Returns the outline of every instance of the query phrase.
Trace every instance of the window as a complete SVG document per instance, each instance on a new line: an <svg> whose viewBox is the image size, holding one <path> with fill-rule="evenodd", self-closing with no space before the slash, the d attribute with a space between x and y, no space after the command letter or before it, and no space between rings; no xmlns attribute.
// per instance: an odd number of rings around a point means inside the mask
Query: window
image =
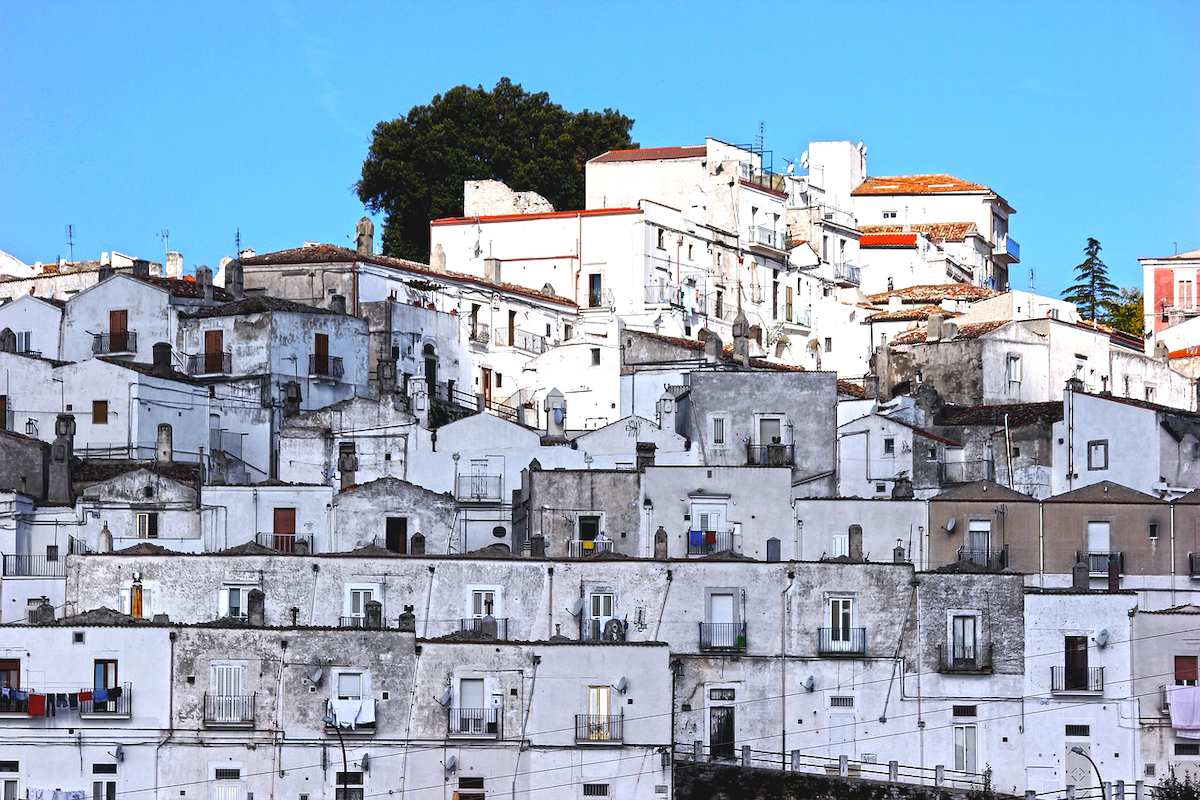
<svg viewBox="0 0 1200 800"><path fill-rule="evenodd" d="M894 437L886 437L883 441L883 451L885 455L895 455L895 441Z"/></svg>
<svg viewBox="0 0 1200 800"><path fill-rule="evenodd" d="M1157 540L1159 537L1159 523L1155 522L1151 522L1148 526L1148 538L1151 540Z"/></svg>
<svg viewBox="0 0 1200 800"><path fill-rule="evenodd" d="M1108 467L1108 439L1103 440L1093 440L1088 442L1088 469L1093 471L1100 470L1106 470Z"/></svg>
<svg viewBox="0 0 1200 800"><path fill-rule="evenodd" d="M951 622L952 631L951 652L952 666L961 667L974 667L977 663L977 618L972 615L955 615Z"/></svg>
<svg viewBox="0 0 1200 800"><path fill-rule="evenodd" d="M245 619L247 615L248 595L253 587L249 586L227 586L220 589L218 614L219 618Z"/></svg>
<svg viewBox="0 0 1200 800"><path fill-rule="evenodd" d="M336 674L334 689L337 700L362 700L364 696L364 673L356 671L341 671Z"/></svg>
<svg viewBox="0 0 1200 800"><path fill-rule="evenodd" d="M600 348L591 348L591 362L592 366L599 366L601 362L601 353Z"/></svg>
<svg viewBox="0 0 1200 800"><path fill-rule="evenodd" d="M1188 656L1174 656L1175 685L1186 686L1196 686L1198 675L1198 658L1194 655Z"/></svg>
<svg viewBox="0 0 1200 800"><path fill-rule="evenodd" d="M611 687L607 685L601 686L588 686L587 722L585 730L576 732L587 734L583 738L602 741L620 737L612 722L611 695Z"/></svg>
<svg viewBox="0 0 1200 800"><path fill-rule="evenodd" d="M589 285L588 299L589 307L594 308L601 306L603 297L602 282L602 275L597 273L593 273L588 275L588 287Z"/></svg>
<svg viewBox="0 0 1200 800"><path fill-rule="evenodd" d="M151 616L150 611L151 591L143 586L139 581L127 581L120 590L119 599L119 610L124 614L147 619Z"/></svg>
<svg viewBox="0 0 1200 800"><path fill-rule="evenodd" d="M92 424L97 425L106 425L108 420L108 402L105 400L94 400L92 404Z"/></svg>
<svg viewBox="0 0 1200 800"><path fill-rule="evenodd" d="M773 443L777 444L782 442L781 434L782 432L782 420L777 417L765 417L759 419L759 444L764 446Z"/></svg>
<svg viewBox="0 0 1200 800"><path fill-rule="evenodd" d="M92 800L116 800L116 781L94 781L93 785Z"/></svg>
<svg viewBox="0 0 1200 800"><path fill-rule="evenodd" d="M597 592L590 595L588 628L586 632L591 640L600 640L603 635L603 631L608 622L614 618L615 602L615 595L610 592Z"/></svg>
<svg viewBox="0 0 1200 800"><path fill-rule="evenodd" d="M1174 746L1174 754L1178 756L1200 756L1200 743L1176 743Z"/></svg>
<svg viewBox="0 0 1200 800"><path fill-rule="evenodd" d="M713 688L709 690L709 700L732 702L736 699L736 689L732 688Z"/></svg>
<svg viewBox="0 0 1200 800"><path fill-rule="evenodd" d="M211 667L210 684L210 696L207 700L206 719L210 718L216 722L241 722L252 717L252 709L245 696L245 666L240 664L213 663ZM237 775L230 779L237 779Z"/></svg>
<svg viewBox="0 0 1200 800"><path fill-rule="evenodd" d="M345 772L339 771L335 773L336 787L335 800L363 800L364 796L363 781L363 773L359 771Z"/></svg>
<svg viewBox="0 0 1200 800"><path fill-rule="evenodd" d="M849 537L848 533L832 534L831 550L830 555L835 558L849 555Z"/></svg>
<svg viewBox="0 0 1200 800"><path fill-rule="evenodd" d="M216 768L214 771L214 780L240 780L241 776L240 772L240 768Z"/></svg>
<svg viewBox="0 0 1200 800"><path fill-rule="evenodd" d="M0 659L0 689L20 689L20 659ZM8 697L9 693L5 691L0 696L0 712L22 711L24 709L15 698Z"/></svg>
<svg viewBox="0 0 1200 800"><path fill-rule="evenodd" d="M832 351L832 337L824 337L824 352L828 353Z"/></svg>
<svg viewBox="0 0 1200 800"><path fill-rule="evenodd" d="M1063 689L1068 690L1085 690L1089 689L1088 660L1088 638L1084 636L1066 636L1064 642L1064 658L1065 664Z"/></svg>
<svg viewBox="0 0 1200 800"><path fill-rule="evenodd" d="M1178 280L1177 287L1176 305L1182 308L1189 309L1193 308L1194 304L1193 281L1189 280Z"/></svg>
<svg viewBox="0 0 1200 800"><path fill-rule="evenodd" d="M693 244L689 243L687 247L687 257L689 260L693 260Z"/></svg>
<svg viewBox="0 0 1200 800"><path fill-rule="evenodd" d="M853 696L830 696L830 707L835 708L853 708L855 704Z"/></svg>
<svg viewBox="0 0 1200 800"><path fill-rule="evenodd" d="M362 625L365 618L366 604L375 599L379 587L374 585L348 585L345 590L343 627L357 627Z"/></svg>
<svg viewBox="0 0 1200 800"><path fill-rule="evenodd" d="M722 447L726 445L726 419L723 417L714 417L712 420L712 445L715 447Z"/></svg>
<svg viewBox="0 0 1200 800"><path fill-rule="evenodd" d="M329 354L329 338L328 334L320 333L314 334L314 343L313 366L312 373L316 375L328 375L332 374L331 361Z"/></svg>
<svg viewBox="0 0 1200 800"><path fill-rule="evenodd" d="M1155 400L1155 387L1151 385L1146 385L1144 390L1145 396L1145 400L1152 402Z"/></svg>
<svg viewBox="0 0 1200 800"><path fill-rule="evenodd" d="M118 661L110 659L95 659L94 664L94 676L93 685L94 689L104 689L111 690L120 687L118 675ZM118 703L115 699L104 702L92 702L92 713L111 713L118 710Z"/></svg>
<svg viewBox="0 0 1200 800"><path fill-rule="evenodd" d="M296 528L296 508L289 508L278 507L273 509L272 547L279 552L290 553L295 552Z"/></svg>
<svg viewBox="0 0 1200 800"><path fill-rule="evenodd" d="M472 790L476 789L481 790L485 788L485 779L482 777L468 776L459 777L458 786L460 791L455 793L456 800L485 800L486 796L483 791L462 791L463 790Z"/></svg>
<svg viewBox="0 0 1200 800"><path fill-rule="evenodd" d="M577 533L579 541L591 541L595 539L600 531L601 517L597 515L580 515L577 519Z"/></svg>
<svg viewBox="0 0 1200 800"><path fill-rule="evenodd" d="M828 262L829 258L829 235L823 235L822 238L821 257L823 261Z"/></svg>
<svg viewBox="0 0 1200 800"><path fill-rule="evenodd" d="M477 588L471 590L471 617L478 619L488 616L495 617L499 615L499 605L500 593L498 588Z"/></svg>
<svg viewBox="0 0 1200 800"><path fill-rule="evenodd" d="M59 559L59 547L56 545L48 545L46 548L46 558L47 562L57 562Z"/></svg>
<svg viewBox="0 0 1200 800"><path fill-rule="evenodd" d="M1006 377L1009 384L1018 384L1022 381L1021 360L1020 355L1010 354L1006 358Z"/></svg>
<svg viewBox="0 0 1200 800"><path fill-rule="evenodd" d="M990 555L990 540L991 524L990 520L973 519L968 521L968 529L966 535L965 551L962 559L987 567Z"/></svg>
<svg viewBox="0 0 1200 800"><path fill-rule="evenodd" d="M887 220L892 219L897 219L898 212L894 210L887 210L883 212L883 219Z"/></svg>
<svg viewBox="0 0 1200 800"><path fill-rule="evenodd" d="M958 771L968 773L976 773L976 751L977 729L975 725L955 725L953 730L954 742L954 768Z"/></svg>
<svg viewBox="0 0 1200 800"><path fill-rule="evenodd" d="M139 512L136 516L136 523L137 527L136 534L137 538L158 538L158 512Z"/></svg>
<svg viewBox="0 0 1200 800"><path fill-rule="evenodd" d="M665 230L661 228L657 228L657 249L665 249Z"/></svg>

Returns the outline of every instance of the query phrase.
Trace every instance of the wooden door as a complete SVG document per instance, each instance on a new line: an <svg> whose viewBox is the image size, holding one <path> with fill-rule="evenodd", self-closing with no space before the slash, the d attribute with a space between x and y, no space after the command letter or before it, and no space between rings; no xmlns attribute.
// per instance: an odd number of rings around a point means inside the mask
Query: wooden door
<svg viewBox="0 0 1200 800"><path fill-rule="evenodd" d="M273 546L277 551L290 553L294 552L296 527L296 508L274 508L273 513Z"/></svg>
<svg viewBox="0 0 1200 800"><path fill-rule="evenodd" d="M204 373L209 374L218 374L223 372L223 330L206 330L204 334Z"/></svg>
<svg viewBox="0 0 1200 800"><path fill-rule="evenodd" d="M120 352L127 351L129 342L128 331L128 310L109 310L109 325L110 343L109 352Z"/></svg>
<svg viewBox="0 0 1200 800"><path fill-rule="evenodd" d="M314 366L313 373L319 375L330 375L329 352L329 338L327 334L323 334L317 333L314 338Z"/></svg>

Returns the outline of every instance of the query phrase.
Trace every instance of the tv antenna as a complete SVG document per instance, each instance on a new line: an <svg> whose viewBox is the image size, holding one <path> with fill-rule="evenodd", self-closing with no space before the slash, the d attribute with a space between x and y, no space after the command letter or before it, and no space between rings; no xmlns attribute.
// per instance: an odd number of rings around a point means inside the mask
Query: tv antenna
<svg viewBox="0 0 1200 800"><path fill-rule="evenodd" d="M240 226L235 228L235 258L240 258L241 248L240 230Z"/></svg>
<svg viewBox="0 0 1200 800"><path fill-rule="evenodd" d="M72 224L66 224L66 236L69 249L69 261L73 263L74 262L73 253L75 226Z"/></svg>
<svg viewBox="0 0 1200 800"><path fill-rule="evenodd" d="M1030 293L1034 293L1034 268L1030 267L1029 273L1029 277Z"/></svg>
<svg viewBox="0 0 1200 800"><path fill-rule="evenodd" d="M156 234L156 237L164 241L165 251L169 252L169 242L170 234L169 229L164 228Z"/></svg>
<svg viewBox="0 0 1200 800"><path fill-rule="evenodd" d="M765 122L760 120L759 129L756 138L756 143L758 151L761 155L764 149L765 135Z"/></svg>

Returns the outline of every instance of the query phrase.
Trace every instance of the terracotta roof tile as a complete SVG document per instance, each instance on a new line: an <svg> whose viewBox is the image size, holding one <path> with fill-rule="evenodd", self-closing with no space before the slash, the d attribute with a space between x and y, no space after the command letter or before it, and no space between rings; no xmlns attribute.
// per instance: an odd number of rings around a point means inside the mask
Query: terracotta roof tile
<svg viewBox="0 0 1200 800"><path fill-rule="evenodd" d="M167 278L127 273L117 273L126 275L137 280L167 290L172 296L204 299L204 290L193 280ZM233 296L220 287L213 286L213 300L224 301L234 300Z"/></svg>
<svg viewBox="0 0 1200 800"><path fill-rule="evenodd" d="M909 306L896 311L878 313L867 317L865 321L893 321L926 320L932 313L940 313L948 319L958 315L958 312L948 312L935 305L926 305L924 306Z"/></svg>
<svg viewBox="0 0 1200 800"><path fill-rule="evenodd" d="M1003 426L1007 417L1010 428L1017 428L1040 422L1055 422L1063 420L1063 405L1061 401L990 405L980 405L961 407L945 407L942 412L943 416L940 426L948 427L971 426Z"/></svg>
<svg viewBox="0 0 1200 800"><path fill-rule="evenodd" d="M590 163L606 163L660 160L672 160L694 158L704 158L707 154L707 148L704 144L695 146L676 146L652 148L644 148L609 151L592 159Z"/></svg>
<svg viewBox="0 0 1200 800"><path fill-rule="evenodd" d="M871 249L876 248L915 248L917 244L918 234L914 233L895 232L893 233L865 233L861 236L859 244L861 248Z"/></svg>
<svg viewBox="0 0 1200 800"><path fill-rule="evenodd" d="M922 175L910 175L869 177L851 193L855 195L885 195L928 194L962 192L990 192L989 187L960 179L948 174L926 174Z"/></svg>
<svg viewBox="0 0 1200 800"><path fill-rule="evenodd" d="M207 318L244 315L255 313L288 312L293 313L304 313L324 315L333 315L338 313L331 310L303 304L282 298L267 296L247 297L211 307L202 308L192 312L186 312L181 315L188 318Z"/></svg>
<svg viewBox="0 0 1200 800"><path fill-rule="evenodd" d="M953 341L958 341L978 338L999 328L1008 323L1010 320L995 320L983 322L959 325ZM888 345L906 345L926 343L926 337L927 329L923 327L898 335Z"/></svg>
<svg viewBox="0 0 1200 800"><path fill-rule="evenodd" d="M939 303L945 300L983 300L999 296L1003 292L967 283L917 285L871 295L867 298L873 303L885 305L890 297L898 296L903 303L913 303L922 304Z"/></svg>
<svg viewBox="0 0 1200 800"><path fill-rule="evenodd" d="M929 223L902 225L882 225L860 226L863 236L860 246L867 242L869 238L880 234L919 233L936 242L963 242L968 235L974 234L978 231L974 222L950 222L948 223Z"/></svg>

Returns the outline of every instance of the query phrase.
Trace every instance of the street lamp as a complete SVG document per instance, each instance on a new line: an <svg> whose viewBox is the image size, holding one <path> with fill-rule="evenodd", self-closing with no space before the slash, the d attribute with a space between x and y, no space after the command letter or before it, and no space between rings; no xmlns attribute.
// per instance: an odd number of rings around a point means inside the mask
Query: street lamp
<svg viewBox="0 0 1200 800"><path fill-rule="evenodd" d="M325 724L334 728L340 744L343 757L343 770L341 784L342 792L342 796L340 800L348 800L347 782L349 777L348 762L347 754L343 736L335 719L331 715L326 715L321 719Z"/></svg>
<svg viewBox="0 0 1200 800"><path fill-rule="evenodd" d="M1082 756L1088 760L1096 771L1097 782L1103 796L1103 788L1104 784L1102 780L1100 770L1097 764L1081 746L1076 745L1071 748L1071 752Z"/></svg>

